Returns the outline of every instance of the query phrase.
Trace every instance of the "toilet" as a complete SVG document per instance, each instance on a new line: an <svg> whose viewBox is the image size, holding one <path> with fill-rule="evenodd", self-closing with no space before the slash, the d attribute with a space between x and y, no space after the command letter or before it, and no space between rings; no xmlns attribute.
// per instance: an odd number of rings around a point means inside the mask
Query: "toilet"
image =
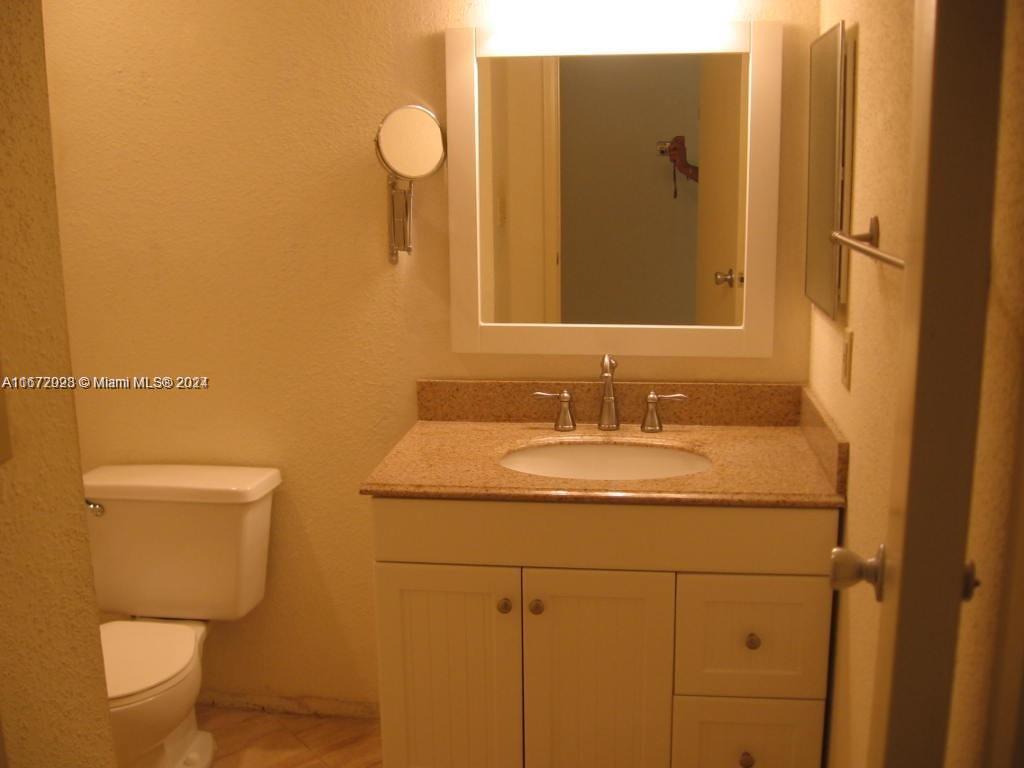
<svg viewBox="0 0 1024 768"><path fill-rule="evenodd" d="M129 618L105 622L100 627L111 723L120 768L209 768L216 748L211 734L198 730L194 707L200 690L202 653L209 620L235 620L247 614L264 596L272 494L281 481L280 471L273 468L184 465L115 465L93 468L82 477L89 508L88 525L97 600L101 610Z"/></svg>

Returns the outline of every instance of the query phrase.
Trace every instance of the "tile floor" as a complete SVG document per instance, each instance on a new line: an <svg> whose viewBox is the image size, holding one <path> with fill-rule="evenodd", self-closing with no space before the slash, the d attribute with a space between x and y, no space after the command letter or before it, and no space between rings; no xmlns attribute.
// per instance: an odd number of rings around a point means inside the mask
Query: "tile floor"
<svg viewBox="0 0 1024 768"><path fill-rule="evenodd" d="M232 709L199 705L196 710L199 727L212 733L218 746L213 768L378 768L382 767L379 722L374 719L277 714L251 710Z"/></svg>

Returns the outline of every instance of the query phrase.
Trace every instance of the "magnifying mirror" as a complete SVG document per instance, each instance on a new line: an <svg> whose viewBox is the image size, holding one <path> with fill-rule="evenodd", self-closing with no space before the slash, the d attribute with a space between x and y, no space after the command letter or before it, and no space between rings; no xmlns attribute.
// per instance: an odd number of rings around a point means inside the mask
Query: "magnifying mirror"
<svg viewBox="0 0 1024 768"><path fill-rule="evenodd" d="M380 124L375 139L377 156L389 174L389 238L390 260L396 264L399 251L412 252L411 224L412 220L412 181L431 175L442 165L445 157L444 137L438 119L430 110L418 105L406 105L391 111Z"/></svg>

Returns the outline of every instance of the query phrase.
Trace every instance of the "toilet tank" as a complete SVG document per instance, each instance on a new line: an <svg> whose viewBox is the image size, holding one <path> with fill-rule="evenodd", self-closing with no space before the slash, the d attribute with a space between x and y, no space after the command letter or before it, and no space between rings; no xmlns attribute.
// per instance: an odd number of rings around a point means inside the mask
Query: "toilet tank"
<svg viewBox="0 0 1024 768"><path fill-rule="evenodd" d="M83 475L85 497L103 508L87 514L95 587L100 609L144 617L236 620L250 611L264 597L272 495L282 478L276 468L181 465L113 465L94 468Z"/></svg>

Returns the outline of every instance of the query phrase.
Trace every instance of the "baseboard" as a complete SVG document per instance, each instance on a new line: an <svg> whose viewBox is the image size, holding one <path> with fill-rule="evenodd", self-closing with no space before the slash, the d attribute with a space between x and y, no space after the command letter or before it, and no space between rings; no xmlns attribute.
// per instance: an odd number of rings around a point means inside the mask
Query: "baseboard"
<svg viewBox="0 0 1024 768"><path fill-rule="evenodd" d="M293 697L253 693L231 693L204 689L200 693L198 699L199 704L242 709L255 709L271 712L295 714L375 718L379 716L379 707L377 702L358 701L347 701L330 698L313 696L297 696Z"/></svg>

